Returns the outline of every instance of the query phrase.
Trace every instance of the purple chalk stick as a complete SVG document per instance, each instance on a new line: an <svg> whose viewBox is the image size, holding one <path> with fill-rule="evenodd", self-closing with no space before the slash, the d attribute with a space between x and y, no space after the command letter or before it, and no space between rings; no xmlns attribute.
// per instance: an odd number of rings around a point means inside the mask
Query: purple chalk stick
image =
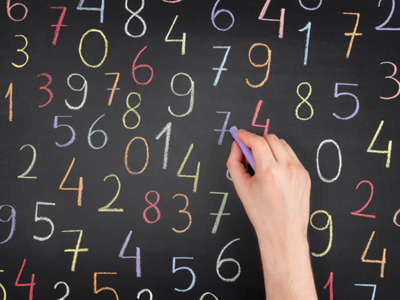
<svg viewBox="0 0 400 300"><path fill-rule="evenodd" d="M244 155L247 159L249 163L255 172L255 167L254 165L255 161L251 151L245 144L241 142L237 135L238 128L236 126L232 126L229 130L231 134L235 140L238 144Z"/></svg>

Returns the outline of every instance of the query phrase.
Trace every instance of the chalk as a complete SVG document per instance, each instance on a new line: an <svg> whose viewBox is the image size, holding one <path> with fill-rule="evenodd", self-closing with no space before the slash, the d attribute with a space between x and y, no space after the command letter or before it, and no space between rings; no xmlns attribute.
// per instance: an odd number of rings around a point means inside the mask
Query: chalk
<svg viewBox="0 0 400 300"><path fill-rule="evenodd" d="M255 161L251 151L245 144L241 142L237 135L238 128L236 126L232 126L229 130L231 134L235 140L238 144L244 155L255 172L255 167L254 165Z"/></svg>

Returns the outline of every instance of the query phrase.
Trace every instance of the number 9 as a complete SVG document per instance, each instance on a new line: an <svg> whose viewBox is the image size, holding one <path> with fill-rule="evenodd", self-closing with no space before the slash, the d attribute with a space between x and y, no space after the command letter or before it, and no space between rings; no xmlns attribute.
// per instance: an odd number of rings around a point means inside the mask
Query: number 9
<svg viewBox="0 0 400 300"><path fill-rule="evenodd" d="M315 257L321 257L326 255L330 250L332 245L333 235L333 227L332 218L330 214L324 210L318 210L313 213L310 218L310 225L315 229L321 231L326 230L329 226L329 242L327 247L325 251L321 253L310 252ZM327 217L327 222L325 226L323 227L316 227L313 223L312 221L314 216L317 214L321 214L321 213L326 215Z"/></svg>
<svg viewBox="0 0 400 300"><path fill-rule="evenodd" d="M5 223L12 221L11 222L11 227L10 232L8 236L4 241L0 242L0 244L3 244L9 241L12 237L15 231L16 219L16 212L14 208L10 205L3 205L1 206L0 207L0 212L3 207L8 207L12 210L11 211L9 218L6 220L4 220L0 218L0 222Z"/></svg>

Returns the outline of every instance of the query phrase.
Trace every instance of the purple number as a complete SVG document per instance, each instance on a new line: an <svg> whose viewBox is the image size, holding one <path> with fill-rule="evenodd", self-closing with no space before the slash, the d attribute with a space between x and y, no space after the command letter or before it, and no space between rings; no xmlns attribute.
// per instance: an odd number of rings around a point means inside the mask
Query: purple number
<svg viewBox="0 0 400 300"><path fill-rule="evenodd" d="M222 31L226 31L228 30L234 25L235 19L232 13L229 11L225 9L221 9L216 11L216 8L220 0L217 0L212 10L211 16L211 20L214 27L219 30ZM222 12L228 13L230 16L232 20L231 24L226 28L221 28L216 25L215 22L216 17L221 13L224 13Z"/></svg>
<svg viewBox="0 0 400 300"><path fill-rule="evenodd" d="M305 6L302 4L302 0L299 0L299 4L300 4L302 8L307 10L312 11L319 9L322 4L322 0L320 0L319 4L315 7L314 8L310 8Z"/></svg>
<svg viewBox="0 0 400 300"><path fill-rule="evenodd" d="M358 86L358 84L342 83L337 83L335 84L334 97L337 98L340 96L346 95L350 96L354 98L356 102L356 108L354 112L350 115L346 117L341 117L336 114L337 113L333 113L333 117L334 115L337 119L344 120L348 120L352 118L358 113L359 109L359 101L357 97L353 94L352 93L344 92L338 93L338 88L340 85L351 86Z"/></svg>
<svg viewBox="0 0 400 300"><path fill-rule="evenodd" d="M72 136L70 140L66 143L64 144L60 144L57 142L54 143L59 147L66 147L73 143L76 137L76 134L74 129L70 125L66 124L58 124L58 118L69 117L73 117L70 115L64 115L62 116L55 116L54 121L53 129L54 127L55 129L61 127L67 127L71 130Z"/></svg>
<svg viewBox="0 0 400 300"><path fill-rule="evenodd" d="M132 233L132 229L127 236L119 254L119 257L124 259L135 258L136 260L136 277L140 278L141 276L141 263L140 248L138 247L136 247L136 256L125 256L125 251L127 247L130 240Z"/></svg>
<svg viewBox="0 0 400 300"><path fill-rule="evenodd" d="M9 218L6 220L4 220L0 218L0 222L5 223L12 221L11 222L11 227L10 232L8 236L4 241L0 242L0 244L3 244L9 241L12 237L15 231L16 219L16 212L14 208L12 206L8 205L3 205L1 206L0 207L0 211L1 211L3 207L8 207L12 210L11 211Z"/></svg>
<svg viewBox="0 0 400 300"><path fill-rule="evenodd" d="M387 19L380 25L374 28L377 30L386 31L400 31L400 28L389 28L391 27L384 28L384 27L390 20L393 15L395 8L395 0L392 0L392 7L389 15ZM382 0L380 0L378 4L378 7L380 7Z"/></svg>
<svg viewBox="0 0 400 300"><path fill-rule="evenodd" d="M231 112L219 111L218 111L215 113L222 114L226 114L225 120L223 125L222 129L214 129L214 131L219 132L221 132L218 142L218 145L222 145L223 140L225 132L229 131L228 129L227 131L227 126L230 116Z"/></svg>

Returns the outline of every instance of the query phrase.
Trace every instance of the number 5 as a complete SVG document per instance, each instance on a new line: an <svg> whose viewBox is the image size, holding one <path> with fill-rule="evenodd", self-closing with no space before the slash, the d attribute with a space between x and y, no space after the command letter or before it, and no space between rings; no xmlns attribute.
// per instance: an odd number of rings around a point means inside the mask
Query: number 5
<svg viewBox="0 0 400 300"><path fill-rule="evenodd" d="M35 222L41 221L45 221L49 223L51 227L51 231L50 234L45 237L41 237L34 235L33 238L39 241L44 241L49 239L52 235L54 231L54 223L47 217L39 217L38 214L38 206L41 205L55 205L55 203L43 202L36 202L35 217Z"/></svg>
<svg viewBox="0 0 400 300"><path fill-rule="evenodd" d="M344 83L335 83L334 97L337 98L341 96L347 95L352 97L355 99L356 103L356 107L353 113L350 115L346 117L341 117L335 113L333 113L333 117L334 115L337 119L344 120L348 120L352 118L358 113L359 109L359 101L357 97L353 94L352 93L344 92L339 93L338 90L339 86L343 85L346 86L358 86L358 84Z"/></svg>
<svg viewBox="0 0 400 300"><path fill-rule="evenodd" d="M175 273L180 270L187 270L191 273L192 277L192 280L190 286L186 289L181 289L175 288L176 291L181 292L186 292L192 289L194 285L196 280L196 276L194 272L191 268L187 267L182 267L176 268L176 260L179 259L193 259L193 257L173 257L172 272L173 273Z"/></svg>

